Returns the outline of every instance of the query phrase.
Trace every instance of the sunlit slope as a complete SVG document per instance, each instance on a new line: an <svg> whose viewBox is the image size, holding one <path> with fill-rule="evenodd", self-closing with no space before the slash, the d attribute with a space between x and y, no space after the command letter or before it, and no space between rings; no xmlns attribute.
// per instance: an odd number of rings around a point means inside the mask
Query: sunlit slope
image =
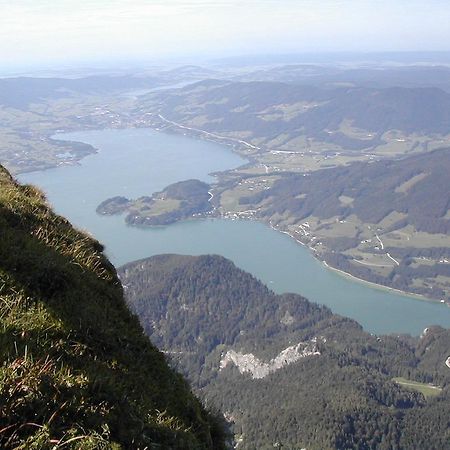
<svg viewBox="0 0 450 450"><path fill-rule="evenodd" d="M211 449L222 448L219 429L190 391L183 378L168 367L164 357L145 337L137 320L128 310L123 299L123 292L113 267L104 256L100 244L72 227L68 221L54 214L39 191L32 187L17 185L4 169L0 170L0 448L132 448Z"/></svg>

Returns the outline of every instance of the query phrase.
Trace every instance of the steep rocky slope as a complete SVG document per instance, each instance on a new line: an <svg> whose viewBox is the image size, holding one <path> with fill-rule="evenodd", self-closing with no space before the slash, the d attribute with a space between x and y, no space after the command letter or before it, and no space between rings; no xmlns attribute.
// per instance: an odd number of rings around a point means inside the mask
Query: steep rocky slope
<svg viewBox="0 0 450 450"><path fill-rule="evenodd" d="M155 348L144 334L137 320L126 307L121 286L114 269L102 253L102 246L88 236L74 229L68 221L54 214L39 191L32 187L17 185L4 168L0 169L0 447L29 449L112 448L223 449L221 429L193 395L182 377L168 367L164 355Z"/></svg>

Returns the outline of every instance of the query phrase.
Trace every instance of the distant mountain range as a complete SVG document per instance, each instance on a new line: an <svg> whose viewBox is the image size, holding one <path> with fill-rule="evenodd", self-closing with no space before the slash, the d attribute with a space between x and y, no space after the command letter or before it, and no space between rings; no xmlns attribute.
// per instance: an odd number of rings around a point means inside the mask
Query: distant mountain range
<svg viewBox="0 0 450 450"><path fill-rule="evenodd" d="M159 80L155 77L148 77L144 78L128 76L92 76L84 78L31 78L25 77L0 79L0 105L8 107L26 110L33 103L38 103L47 100L68 97L78 94L101 93L152 87L156 85Z"/></svg>
<svg viewBox="0 0 450 450"><path fill-rule="evenodd" d="M390 87L386 88L358 87L332 87L296 85L272 81L232 82L217 80L207 80L184 88L161 93L152 93L140 98L137 110L156 112L171 120L188 126L231 137L240 137L258 146L281 150L290 145L295 150L294 142L302 137L329 144L344 151L371 151L389 140L385 133L395 131L405 135L450 135L450 94L435 87ZM297 141L297 148L302 147Z"/></svg>
<svg viewBox="0 0 450 450"><path fill-rule="evenodd" d="M176 69L156 71L150 75L146 74L136 75L92 75L85 77L64 78L46 77L20 77L0 78L0 106L26 110L31 104L44 102L50 100L89 94L94 95L102 95L141 89L150 89L161 86L191 79L196 80L218 75L219 72L196 66L185 66Z"/></svg>
<svg viewBox="0 0 450 450"><path fill-rule="evenodd" d="M185 373L195 389L208 405L222 411L234 430L236 449L269 449L277 445L284 448L330 449L335 448L371 448L450 449L448 419L450 412L450 368L446 366L450 341L450 331L437 327L428 328L420 339L368 335L355 321L331 314L328 308L311 303L297 294L276 295L250 275L236 268L230 261L218 256L198 256L161 255L128 264L119 269L119 275L126 290L128 304L138 316L144 329L154 343L170 357L177 368ZM418 392L418 388L427 394L427 400Z"/></svg>
<svg viewBox="0 0 450 450"><path fill-rule="evenodd" d="M348 68L337 65L290 64L258 70L236 77L241 81L274 81L300 85L312 85L326 87L338 86L380 88L398 87L413 88L423 87L427 88L434 87L450 92L450 67L442 65L406 65L402 66L384 65L373 67L364 67Z"/></svg>

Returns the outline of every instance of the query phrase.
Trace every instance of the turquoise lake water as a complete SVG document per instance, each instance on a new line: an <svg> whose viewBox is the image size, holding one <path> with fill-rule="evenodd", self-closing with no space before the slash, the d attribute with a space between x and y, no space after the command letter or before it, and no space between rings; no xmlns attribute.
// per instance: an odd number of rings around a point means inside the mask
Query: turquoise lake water
<svg viewBox="0 0 450 450"><path fill-rule="evenodd" d="M35 184L43 189L57 212L65 216L77 226L90 232L105 245L107 254L115 265L161 253L199 254L214 253L230 258L239 267L252 273L276 292L298 292L313 301L327 305L336 313L355 318L368 331L376 333L403 333L420 334L425 327L436 323L450 328L450 308L441 304L423 301L348 279L326 268L309 253L308 249L296 243L293 239L258 222L205 219L187 221L164 227L142 229L125 225L123 216L106 217L97 215L95 210L99 203L107 198L118 195L134 198L160 190L174 182L192 178L213 181L209 173L234 168L246 162L224 146L183 136L166 134L148 129L128 129L124 130L104 130L70 133L56 136L57 138L88 143L99 149L98 153L84 158L78 166L65 166L40 172L23 174L18 177L20 181Z"/></svg>

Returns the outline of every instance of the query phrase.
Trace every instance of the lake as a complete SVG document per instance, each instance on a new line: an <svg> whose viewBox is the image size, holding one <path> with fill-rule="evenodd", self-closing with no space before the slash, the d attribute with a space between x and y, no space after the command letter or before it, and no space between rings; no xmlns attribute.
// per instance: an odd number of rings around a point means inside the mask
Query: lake
<svg viewBox="0 0 450 450"><path fill-rule="evenodd" d="M313 301L327 305L336 313L356 319L367 330L374 333L403 333L420 334L425 327L435 323L450 328L450 308L438 303L424 301L348 279L325 267L311 255L308 249L296 243L292 238L255 221L206 219L184 221L165 227L143 229L125 225L123 216L101 216L96 214L95 209L101 201L116 195L134 198L161 190L169 184L194 177L204 181L213 181L210 173L234 168L246 162L227 147L213 143L179 135L171 135L147 129L127 129L123 130L104 130L59 134L55 138L88 143L97 148L99 152L83 159L79 165L63 167L19 175L19 181L35 184L43 189L57 212L67 217L75 225L91 233L105 245L107 254L116 266L138 259L162 253L199 254L213 253L223 255L264 282L276 292L298 292Z"/></svg>

